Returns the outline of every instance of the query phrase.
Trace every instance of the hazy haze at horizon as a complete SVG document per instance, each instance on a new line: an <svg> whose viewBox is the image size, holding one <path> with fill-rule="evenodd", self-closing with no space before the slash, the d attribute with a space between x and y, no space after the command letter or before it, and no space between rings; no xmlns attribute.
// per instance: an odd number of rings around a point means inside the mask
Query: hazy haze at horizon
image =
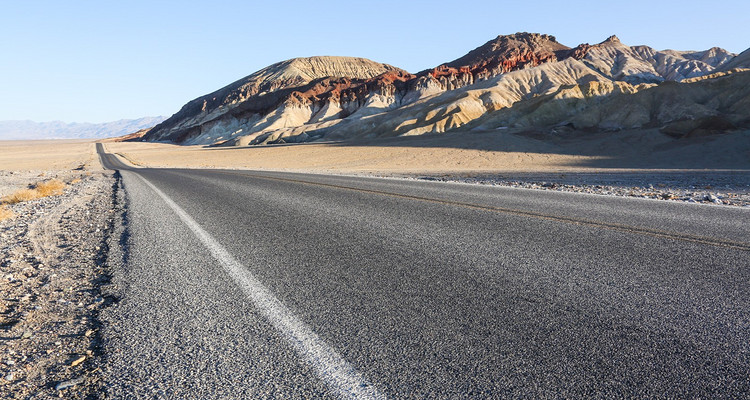
<svg viewBox="0 0 750 400"><path fill-rule="evenodd" d="M252 5L233 1L220 1L207 5L195 2L135 1L129 3L30 1L5 3L0 18L0 86L3 94L0 110L0 120L18 120L82 122L103 122L175 113L187 101L213 91L273 63L293 57L331 55L364 57L415 72L458 58L496 36L524 31L552 34L563 44L598 43L614 33L627 45L645 44L658 49L701 50L716 46L738 53L750 46L741 32L750 20L750 2L728 1L708 12L704 3L696 1L662 2L631 1L626 7L577 1L568 2L561 8L557 2L537 2L531 9L515 2L472 2L469 7L453 2L380 2L371 5L354 2L331 2Z"/></svg>

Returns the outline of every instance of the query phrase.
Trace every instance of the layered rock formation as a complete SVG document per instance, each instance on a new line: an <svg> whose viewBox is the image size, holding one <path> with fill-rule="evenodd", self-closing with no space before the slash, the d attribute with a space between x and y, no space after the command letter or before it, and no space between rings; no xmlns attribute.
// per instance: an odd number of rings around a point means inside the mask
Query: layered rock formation
<svg viewBox="0 0 750 400"><path fill-rule="evenodd" d="M572 48L559 43L552 36L526 32L494 38L463 57L414 75L395 67L360 58L338 57L315 57L294 59L275 64L212 93L189 102L177 113L147 133L143 140L166 140L178 143L241 145L440 133L453 130L524 129L559 130L560 125L571 129L602 130L641 127L664 127L664 132L677 136L694 135L688 127L666 127L678 121L699 120L712 132L721 127L732 129L745 126L747 111L730 107L717 94L705 95L719 86L734 93L734 89L712 81L743 81L745 75L734 74L747 63L745 53L738 57L718 47L698 52L658 51L646 46L625 46L614 36L596 45L582 44ZM714 118L725 113L738 114L730 118ZM630 98L640 99L628 104Z"/></svg>

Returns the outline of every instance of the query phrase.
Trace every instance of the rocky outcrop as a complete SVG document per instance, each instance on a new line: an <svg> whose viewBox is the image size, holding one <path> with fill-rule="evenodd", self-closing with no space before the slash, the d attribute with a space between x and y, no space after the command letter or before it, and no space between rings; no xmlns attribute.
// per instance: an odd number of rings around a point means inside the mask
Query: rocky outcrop
<svg viewBox="0 0 750 400"><path fill-rule="evenodd" d="M732 59L721 67L720 68L721 71L728 71L734 69L750 69L750 49L748 49Z"/></svg>
<svg viewBox="0 0 750 400"><path fill-rule="evenodd" d="M586 53L590 46L584 44L572 49L557 42L554 36L530 33L517 33L513 35L500 36L471 51L467 55L436 68L436 72L441 69L458 69L469 72L475 77L475 81L492 77L504 73L524 68L534 67L547 62L561 61L570 58L581 59Z"/></svg>
<svg viewBox="0 0 750 400"><path fill-rule="evenodd" d="M525 128L533 126L546 127L571 120L576 112L611 96L630 96L664 82L681 81L688 83L705 76L716 77L737 60L733 54L718 48L699 52L657 51L647 46L625 46L615 35L596 45L582 44L572 48L559 43L553 36L529 33L519 33L495 38L455 60L415 74L391 66L360 58L336 57L316 57L295 59L277 63L210 94L189 102L176 114L147 133L143 140L166 140L178 143L239 145L296 142L435 133L459 129L483 129L488 126ZM640 113L632 111L630 116L611 121L603 120L588 124L580 116L578 124L586 129L617 129L622 126L646 126Z"/></svg>
<svg viewBox="0 0 750 400"><path fill-rule="evenodd" d="M647 46L628 46L624 44L615 36L611 36L606 40L589 48L583 59L589 66L614 80L623 81L634 84L643 83L657 83L665 81L675 81L705 75L713 72L734 58L734 54L719 48L714 48L699 52L684 52L671 50L659 51Z"/></svg>

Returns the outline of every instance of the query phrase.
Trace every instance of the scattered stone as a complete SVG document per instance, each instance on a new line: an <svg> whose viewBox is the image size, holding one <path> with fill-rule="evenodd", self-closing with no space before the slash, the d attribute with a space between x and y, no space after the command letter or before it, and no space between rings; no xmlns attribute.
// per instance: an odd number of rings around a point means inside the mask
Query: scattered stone
<svg viewBox="0 0 750 400"><path fill-rule="evenodd" d="M74 367L80 364L84 361L85 361L86 357L87 356L82 356L78 358L71 362L70 366L73 367Z"/></svg>
<svg viewBox="0 0 750 400"><path fill-rule="evenodd" d="M25 330L22 335L21 338L24 339L28 339L32 337L33 336L33 332L30 330Z"/></svg>
<svg viewBox="0 0 750 400"><path fill-rule="evenodd" d="M79 384L83 382L85 380L81 377L77 378L65 381L59 383L55 386L55 390L56 390L60 391Z"/></svg>
<svg viewBox="0 0 750 400"><path fill-rule="evenodd" d="M10 372L4 376L4 379L9 382L13 381L15 378L15 376L13 372Z"/></svg>
<svg viewBox="0 0 750 400"><path fill-rule="evenodd" d="M563 175L540 173L518 173L517 180L509 179L505 176L490 175L460 176L442 175L438 177L423 176L416 178L422 180L447 181L531 189L548 190L618 196L697 203L708 203L738 206L750 205L750 177L746 174L723 174L719 173L691 174L678 173L672 174L656 174L660 179L660 183L644 183L655 176L650 174L588 173L574 173ZM706 185L707 182L716 182L712 185ZM703 188L714 189L709 192Z"/></svg>

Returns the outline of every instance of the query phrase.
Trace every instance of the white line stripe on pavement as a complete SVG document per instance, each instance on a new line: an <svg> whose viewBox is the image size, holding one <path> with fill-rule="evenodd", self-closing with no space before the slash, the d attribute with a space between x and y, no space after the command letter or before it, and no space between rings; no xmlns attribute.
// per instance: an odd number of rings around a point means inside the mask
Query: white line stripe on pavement
<svg viewBox="0 0 750 400"><path fill-rule="evenodd" d="M342 357L338 352L328 345L303 322L299 319L287 308L259 281L220 244L180 207L158 188L139 174L135 174L168 204L178 216L203 243L215 258L274 327L285 337L295 350L318 374L332 390L342 398L367 399L386 399L385 395L381 394L374 386Z"/></svg>

